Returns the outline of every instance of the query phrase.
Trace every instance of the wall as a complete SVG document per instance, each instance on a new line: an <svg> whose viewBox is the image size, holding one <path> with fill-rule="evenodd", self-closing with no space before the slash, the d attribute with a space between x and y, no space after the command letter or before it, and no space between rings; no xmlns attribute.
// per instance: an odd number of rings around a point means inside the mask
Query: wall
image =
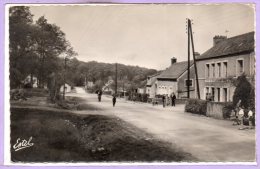
<svg viewBox="0 0 260 169"><path fill-rule="evenodd" d="M189 79L188 78L188 71L185 71L178 79L178 98L187 98L187 86L185 86L185 80ZM190 70L190 79L193 80L193 86L190 87L190 98L194 98L196 97L195 93L196 81L195 76L196 78L195 74L195 70L193 65Z"/></svg>
<svg viewBox="0 0 260 169"><path fill-rule="evenodd" d="M223 109L224 105L223 103L211 102L207 102L207 109L206 116L211 117L218 119L223 119Z"/></svg>
<svg viewBox="0 0 260 169"><path fill-rule="evenodd" d="M68 93L66 92L71 92L71 86L70 86L67 84L65 84L65 92ZM63 92L64 88L64 85L62 85L60 89L60 92Z"/></svg>
<svg viewBox="0 0 260 169"><path fill-rule="evenodd" d="M165 81L157 80L157 87L156 94L158 94L162 95L166 94L170 95L172 92L177 93L177 81Z"/></svg>

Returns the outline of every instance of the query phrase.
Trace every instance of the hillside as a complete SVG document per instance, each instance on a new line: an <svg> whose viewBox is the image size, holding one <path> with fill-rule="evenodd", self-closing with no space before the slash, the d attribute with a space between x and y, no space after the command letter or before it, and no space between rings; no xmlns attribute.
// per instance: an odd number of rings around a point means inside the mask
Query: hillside
<svg viewBox="0 0 260 169"><path fill-rule="evenodd" d="M115 71L116 67L115 64L105 63L93 61L87 62L80 61L76 59L72 59L69 63L69 69L67 72L67 79L69 79L76 86L80 86L84 85L85 80L94 82L95 86L95 88L99 88L104 85L107 81L111 79L114 80L115 76ZM143 87L144 85L144 81L148 75L151 75L157 73L157 70L153 69L144 68L144 67L135 66L120 64L118 62L117 66L118 74L118 87L119 87L124 84L125 89L130 90L139 87Z"/></svg>

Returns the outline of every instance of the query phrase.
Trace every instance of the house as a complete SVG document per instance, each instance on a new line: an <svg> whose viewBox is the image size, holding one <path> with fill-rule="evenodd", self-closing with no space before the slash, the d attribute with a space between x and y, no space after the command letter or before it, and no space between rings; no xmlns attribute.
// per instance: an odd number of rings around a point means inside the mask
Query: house
<svg viewBox="0 0 260 169"><path fill-rule="evenodd" d="M145 94L145 89L143 88L137 88L137 93L141 94Z"/></svg>
<svg viewBox="0 0 260 169"><path fill-rule="evenodd" d="M187 98L188 86L189 84L190 88L190 98L194 98L195 96L195 73L194 68L193 61L190 62L190 81L188 81L188 62L186 61L181 62L177 62L177 60L174 56L171 60L171 66L163 71L158 75L155 75L151 77L148 77L147 86L147 92L149 91L151 97L153 97L156 95L166 95L170 96L174 92L176 96L178 98Z"/></svg>
<svg viewBox="0 0 260 169"><path fill-rule="evenodd" d="M206 99L209 94L213 101L219 102L223 102L232 101L235 88L234 84L234 80L243 73L244 73L252 84L254 84L255 68L255 55L254 48L255 44L254 39L254 32L250 32L248 33L229 38L225 36L215 36L213 39L213 46L203 54L197 57L197 66L198 70L200 94L202 99Z"/></svg>
<svg viewBox="0 0 260 169"><path fill-rule="evenodd" d="M188 93L187 87L189 83L190 85L190 98L194 98L195 96L195 73L194 68L193 61L190 62L190 80L188 83L188 72L187 70L188 66L188 62L186 61L181 62L177 62L177 59L173 57L171 60L171 66L165 70L157 77L157 81L155 82L157 87L157 94L160 95L165 95L165 94L169 96L173 93L175 93L176 97L179 98L187 98L187 91Z"/></svg>
<svg viewBox="0 0 260 169"><path fill-rule="evenodd" d="M149 96L149 98L154 98L157 93L156 94L157 87L155 83L157 81L157 77L158 77L160 73L156 73L158 74L152 75L147 77L146 92Z"/></svg>
<svg viewBox="0 0 260 169"><path fill-rule="evenodd" d="M65 83L65 93L71 92L72 88L72 86L67 83ZM64 85L62 85L60 89L60 92L64 92Z"/></svg>

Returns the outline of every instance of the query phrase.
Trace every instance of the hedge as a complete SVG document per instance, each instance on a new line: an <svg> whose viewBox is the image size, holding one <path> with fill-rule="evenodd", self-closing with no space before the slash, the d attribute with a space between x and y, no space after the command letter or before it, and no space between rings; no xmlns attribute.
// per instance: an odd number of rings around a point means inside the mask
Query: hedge
<svg viewBox="0 0 260 169"><path fill-rule="evenodd" d="M188 99L187 101L186 99L185 106L185 111L191 113L197 114L206 115L207 107L207 101L198 99Z"/></svg>

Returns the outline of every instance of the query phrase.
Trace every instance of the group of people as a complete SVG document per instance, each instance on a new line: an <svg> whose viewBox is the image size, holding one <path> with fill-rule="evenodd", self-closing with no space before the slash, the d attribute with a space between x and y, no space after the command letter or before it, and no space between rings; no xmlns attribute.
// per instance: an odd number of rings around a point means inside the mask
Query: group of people
<svg viewBox="0 0 260 169"><path fill-rule="evenodd" d="M163 107L170 106L168 105L175 106L176 97L175 93L172 93L169 98L168 94L164 95L163 95L161 99L162 99L162 103ZM155 101L156 103L156 98L154 98L153 103L153 105Z"/></svg>
<svg viewBox="0 0 260 169"><path fill-rule="evenodd" d="M171 104L171 106L175 106L175 103L176 97L175 93L172 93L169 98L168 94L164 95L163 95L162 99L163 105L163 107L168 106Z"/></svg>
<svg viewBox="0 0 260 169"><path fill-rule="evenodd" d="M235 107L234 111L235 115L235 119L233 125L238 125L242 127L238 128L241 130L246 129L253 129L255 125L255 113L251 110L247 108L246 108L243 106L241 106L241 100L239 100Z"/></svg>

